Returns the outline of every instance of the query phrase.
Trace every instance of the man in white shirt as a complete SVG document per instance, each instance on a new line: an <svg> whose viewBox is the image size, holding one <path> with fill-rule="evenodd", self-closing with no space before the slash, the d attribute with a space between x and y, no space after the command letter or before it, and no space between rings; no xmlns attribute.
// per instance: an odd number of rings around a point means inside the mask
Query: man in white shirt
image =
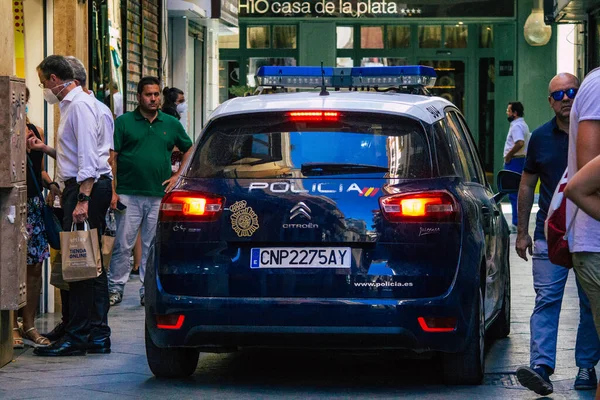
<svg viewBox="0 0 600 400"><path fill-rule="evenodd" d="M524 119L524 106L519 102L512 102L508 104L506 113L510 126L506 141L503 155L504 159L504 169L522 173L524 166L530 134L529 128ZM509 199L511 203L512 213L512 220L511 233L516 233L518 224L517 201L518 194L509 194Z"/></svg>
<svg viewBox="0 0 600 400"><path fill-rule="evenodd" d="M112 173L108 161L112 141L104 128L104 120L96 99L90 96L76 83L72 66L64 56L53 55L44 59L37 68L39 78L44 91L44 99L50 104L59 103L61 116L57 136L57 146L56 150L42 143L30 143L33 148L37 147L57 159L57 179L64 187L61 202L64 211L63 230L70 230L72 223L81 223L87 220L91 228L97 228L100 237L105 225L105 218L112 196ZM60 356L83 355L87 352L96 353L110 353L110 329L107 324L106 316L108 309L107 275L103 270L98 278L70 283L69 304L69 317L65 329L65 335L48 347L37 347L33 353L40 356ZM103 345L96 346L95 341Z"/></svg>
<svg viewBox="0 0 600 400"><path fill-rule="evenodd" d="M587 215L584 211L579 209L569 200L567 204L567 210L566 227L570 226L573 219L575 220L568 234L569 247L572 254L574 269L578 280L590 301L592 312L597 332L600 336L600 222ZM588 74L580 87L571 111L570 124L568 166L568 176L571 177L586 164L600 154L600 101L598 101L598 94L600 90L600 67ZM600 398L600 385L596 392L596 398Z"/></svg>
<svg viewBox="0 0 600 400"><path fill-rule="evenodd" d="M107 302L97 301L94 305L92 316L90 338L88 342L88 350L105 353L109 352L111 347L110 338L110 331L107 320L108 306ZM61 290L62 316L62 321L48 334L50 341L55 341L61 338L65 333L65 328L69 319L69 291L65 290ZM113 144L114 121L110 109L103 103L97 99L95 99L100 111L102 119L103 140L109 141L111 151L113 148ZM83 89L83 91L93 98L95 98L93 93L87 89L87 72L85 67L81 61L75 57L71 56L66 57L73 70L74 82ZM94 285L95 297L102 298L105 292L104 287L98 285Z"/></svg>

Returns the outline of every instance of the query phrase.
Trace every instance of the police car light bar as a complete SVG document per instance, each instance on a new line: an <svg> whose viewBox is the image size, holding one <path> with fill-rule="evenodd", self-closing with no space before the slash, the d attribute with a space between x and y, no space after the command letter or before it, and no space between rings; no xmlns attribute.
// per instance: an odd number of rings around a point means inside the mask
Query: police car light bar
<svg viewBox="0 0 600 400"><path fill-rule="evenodd" d="M408 86L433 87L436 80L436 73L432 67L422 66L363 67L346 68L318 67L290 67L264 66L259 68L256 77L259 86L268 86L290 88L313 88L325 85L326 87L345 88L375 87L379 88Z"/></svg>

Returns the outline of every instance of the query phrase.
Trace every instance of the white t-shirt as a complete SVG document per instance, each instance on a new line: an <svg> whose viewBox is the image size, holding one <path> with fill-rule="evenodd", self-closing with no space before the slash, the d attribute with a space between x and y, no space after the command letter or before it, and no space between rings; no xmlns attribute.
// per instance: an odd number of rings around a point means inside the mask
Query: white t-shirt
<svg viewBox="0 0 600 400"><path fill-rule="evenodd" d="M523 118L519 117L511 122L509 130L505 144L504 152L503 156L505 157L514 146L516 142L521 140L524 141L524 146L515 154L512 156L525 156L527 152L527 149L530 136L530 132L528 126Z"/></svg>
<svg viewBox="0 0 600 400"><path fill-rule="evenodd" d="M578 171L577 166L576 142L577 140L579 122L587 120L600 120L600 101L598 101L598 94L600 90L600 69L596 69L587 75L580 87L572 107L570 117L568 167L568 177L572 176ZM578 210L576 215L575 222L570 231L568 237L570 252L600 252L600 223L586 214L581 210ZM571 201L567 201L567 211L566 226L568 227L574 215L576 206Z"/></svg>

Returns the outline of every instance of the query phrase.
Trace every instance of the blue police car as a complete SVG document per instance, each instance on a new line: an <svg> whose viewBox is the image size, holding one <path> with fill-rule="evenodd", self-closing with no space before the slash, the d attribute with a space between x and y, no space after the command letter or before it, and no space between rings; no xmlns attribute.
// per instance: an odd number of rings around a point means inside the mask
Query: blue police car
<svg viewBox="0 0 600 400"><path fill-rule="evenodd" d="M247 347L283 348L404 349L440 355L444 381L450 384L479 384L484 374L484 337L506 337L510 330L509 231L498 201L504 194L518 190L518 178L503 170L497 183L503 192L494 194L485 177L472 136L459 110L451 102L425 94L435 80L435 72L425 66L338 69L311 67L262 67L257 76L260 85L276 91L288 87L317 87L316 91L259 95L226 101L213 113L196 145L177 187L163 198L156 237L146 271L146 350L150 369L158 377L179 377L193 374L201 352L221 352Z"/></svg>

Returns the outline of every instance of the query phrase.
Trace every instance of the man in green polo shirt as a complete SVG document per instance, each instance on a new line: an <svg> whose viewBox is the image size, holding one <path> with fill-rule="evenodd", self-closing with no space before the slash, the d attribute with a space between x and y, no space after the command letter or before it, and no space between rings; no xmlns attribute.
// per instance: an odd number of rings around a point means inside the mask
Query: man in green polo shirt
<svg viewBox="0 0 600 400"><path fill-rule="evenodd" d="M117 233L109 273L109 297L111 306L121 302L125 284L128 280L131 269L129 260L139 229L142 242L142 257L139 274L142 285L140 292L140 303L144 305L144 276L149 247L155 235L161 199L166 192L170 191L177 181L181 170L172 175L171 166L171 153L175 145L184 153L183 166L191 153L192 143L180 122L175 118L160 111L160 81L154 77L143 77L138 84L137 97L139 105L135 111L124 114L115 120L114 150L111 154L111 165L115 176L111 209L122 209L119 202L127 208L116 213Z"/></svg>

